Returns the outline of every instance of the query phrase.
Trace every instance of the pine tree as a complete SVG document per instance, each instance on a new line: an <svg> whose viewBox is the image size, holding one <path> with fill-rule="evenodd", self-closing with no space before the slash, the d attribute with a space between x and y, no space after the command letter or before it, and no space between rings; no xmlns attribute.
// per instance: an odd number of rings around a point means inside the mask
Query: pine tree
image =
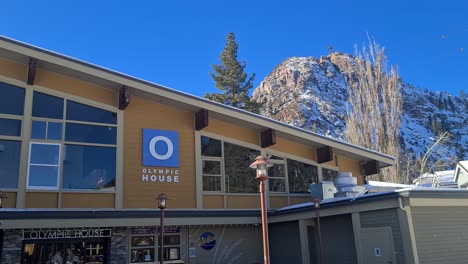
<svg viewBox="0 0 468 264"><path fill-rule="evenodd" d="M214 72L210 72L210 76L215 82L216 87L223 92L221 93L208 93L204 95L204 97L211 100L255 113L259 113L260 105L259 103L252 101L249 95L249 91L253 86L254 74L247 79L247 74L244 70L246 66L245 62L241 62L237 60L238 50L238 45L235 39L235 35L231 31L226 38L226 44L219 57L221 64L212 65Z"/></svg>

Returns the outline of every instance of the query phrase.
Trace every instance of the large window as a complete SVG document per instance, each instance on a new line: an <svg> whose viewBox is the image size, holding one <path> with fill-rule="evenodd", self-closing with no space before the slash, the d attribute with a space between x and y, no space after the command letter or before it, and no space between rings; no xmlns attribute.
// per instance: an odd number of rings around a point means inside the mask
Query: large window
<svg viewBox="0 0 468 264"><path fill-rule="evenodd" d="M249 168L250 163L258 156L260 155L260 151L248 148L208 137L202 136L201 141L202 160L203 190L219 192L224 191L230 193L255 193L258 189L258 185L255 179L255 170Z"/></svg>
<svg viewBox="0 0 468 264"><path fill-rule="evenodd" d="M19 168L21 148L21 141L5 140L0 139L0 184L1 188L17 188L19 172Z"/></svg>
<svg viewBox="0 0 468 264"><path fill-rule="evenodd" d="M297 161L291 159L287 159L287 169L288 173L289 193L305 193L309 192L309 188L310 184L318 182L318 178L317 167L313 165Z"/></svg>
<svg viewBox="0 0 468 264"><path fill-rule="evenodd" d="M286 192L286 181L285 162L284 158L277 156L272 155L269 159L269 161L274 165L268 169L268 174L269 178L268 183L270 192L282 192L282 193Z"/></svg>
<svg viewBox="0 0 468 264"><path fill-rule="evenodd" d="M30 156L28 174L28 188L39 189L58 189L61 176L62 189L94 190L109 189L115 189L116 165L117 123L117 113L62 98L57 97L35 91L33 95Z"/></svg>
<svg viewBox="0 0 468 264"><path fill-rule="evenodd" d="M25 94L25 89L0 82L0 188L17 188L19 175L19 168L21 149L21 140L23 121Z"/></svg>

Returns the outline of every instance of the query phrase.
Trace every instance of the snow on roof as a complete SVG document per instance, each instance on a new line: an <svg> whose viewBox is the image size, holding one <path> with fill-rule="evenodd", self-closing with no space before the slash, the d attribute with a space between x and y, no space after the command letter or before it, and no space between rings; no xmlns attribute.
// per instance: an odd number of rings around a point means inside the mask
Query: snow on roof
<svg viewBox="0 0 468 264"><path fill-rule="evenodd" d="M404 188L409 188L414 186L412 185L403 184L395 183L386 182L376 181L368 181L368 185L371 187L387 187Z"/></svg>

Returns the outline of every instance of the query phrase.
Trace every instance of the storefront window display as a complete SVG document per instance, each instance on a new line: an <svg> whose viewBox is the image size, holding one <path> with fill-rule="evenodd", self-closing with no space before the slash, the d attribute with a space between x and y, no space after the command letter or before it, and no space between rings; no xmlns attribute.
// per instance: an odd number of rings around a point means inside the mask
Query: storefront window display
<svg viewBox="0 0 468 264"><path fill-rule="evenodd" d="M108 256L107 239L101 238L102 239L97 239L81 241L73 240L52 240L30 241L23 241L23 252L22 263L25 264L102 264L107 263Z"/></svg>

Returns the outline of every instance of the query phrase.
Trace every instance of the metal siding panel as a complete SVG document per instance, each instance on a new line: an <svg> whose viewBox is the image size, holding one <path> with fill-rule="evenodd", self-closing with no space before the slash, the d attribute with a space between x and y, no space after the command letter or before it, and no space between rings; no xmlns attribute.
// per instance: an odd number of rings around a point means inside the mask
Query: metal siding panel
<svg viewBox="0 0 468 264"><path fill-rule="evenodd" d="M270 224L269 227L270 255L270 260L272 264L297 263L302 263L300 239L299 228L299 221L292 221L290 222L286 222L275 224Z"/></svg>
<svg viewBox="0 0 468 264"><path fill-rule="evenodd" d="M348 264L357 263L357 258L355 248L354 236L351 215L345 215L333 216L320 218L322 239L325 263L330 264Z"/></svg>
<svg viewBox="0 0 468 264"><path fill-rule="evenodd" d="M468 219L468 209L459 207L412 207L412 214L419 258L421 263L466 263L468 256L468 251L465 249L468 244L468 232L466 232L466 219Z"/></svg>
<svg viewBox="0 0 468 264"><path fill-rule="evenodd" d="M396 209L388 209L384 210L381 210L365 212L360 213L361 219L361 228L382 227L391 227L393 236L393 241L396 254L397 263L405 263L405 259L401 233L398 216Z"/></svg>

